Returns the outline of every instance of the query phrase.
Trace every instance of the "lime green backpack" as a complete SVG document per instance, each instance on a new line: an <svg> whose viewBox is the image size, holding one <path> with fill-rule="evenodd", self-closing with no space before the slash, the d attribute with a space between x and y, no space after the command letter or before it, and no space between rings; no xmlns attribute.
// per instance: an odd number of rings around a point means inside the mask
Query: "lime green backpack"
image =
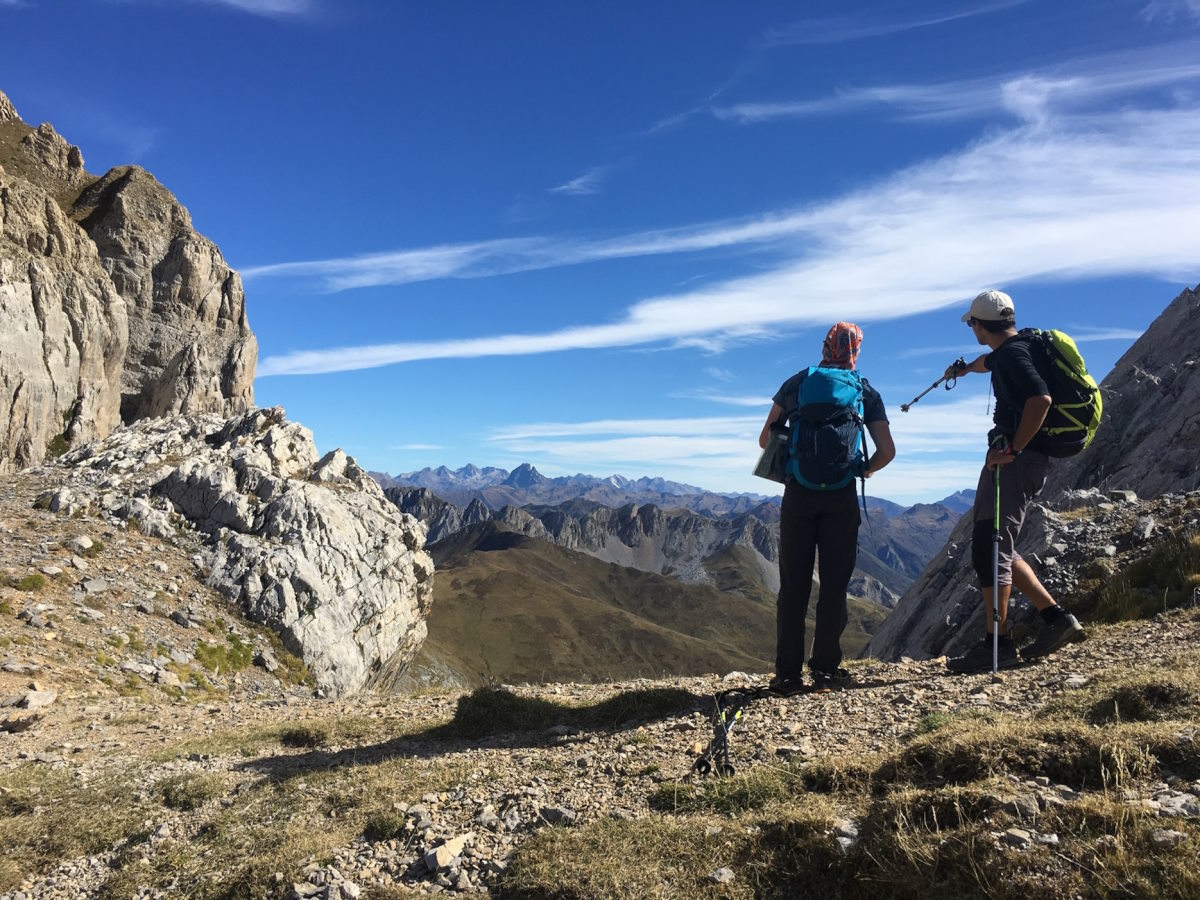
<svg viewBox="0 0 1200 900"><path fill-rule="evenodd" d="M1087 370L1086 365L1075 343L1069 335L1059 330L1023 329L1022 333L1031 336L1031 344L1041 352L1048 362L1051 375L1049 383L1053 404L1042 427L1040 445L1049 456L1068 457L1078 454L1091 443L1100 425L1103 409L1101 393L1097 384Z"/></svg>

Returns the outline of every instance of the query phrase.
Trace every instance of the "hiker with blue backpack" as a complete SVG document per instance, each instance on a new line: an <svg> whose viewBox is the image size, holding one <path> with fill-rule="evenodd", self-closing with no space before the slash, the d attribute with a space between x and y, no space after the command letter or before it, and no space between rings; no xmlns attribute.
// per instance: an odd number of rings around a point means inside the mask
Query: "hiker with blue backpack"
<svg viewBox="0 0 1200 900"><path fill-rule="evenodd" d="M1014 550L1027 508L1045 484L1052 458L1074 455L1090 442L1101 416L1100 394L1070 338L1060 332L1016 328L1014 303L1008 294L991 289L976 296L962 319L989 351L970 363L956 362L946 370L945 379L990 372L995 401L994 426L988 436L988 450L978 484L973 510L972 563L982 588L987 634L963 654L946 661L951 672L970 673L1013 667L1025 659L1041 658L1069 643L1082 640L1086 635L1075 616L1065 611L1047 591L1027 562ZM1008 631L1007 612L1013 587L1032 601L1043 622L1032 644L1019 653Z"/></svg>
<svg viewBox="0 0 1200 900"><path fill-rule="evenodd" d="M860 519L855 478L868 478L895 458L895 448L881 395L855 370L863 335L857 324L839 322L830 329L824 341L820 366L807 367L786 380L776 393L758 444L765 450L773 432L788 428L785 487L781 511L779 560L780 586L777 602L777 670L768 687L774 693L787 697L804 690L805 629L814 569L818 568L820 584L817 602L815 631L809 667L814 689L823 689L848 684L851 675L842 665L840 638L847 622L847 587L855 567ZM869 432L876 451L868 457L865 433Z"/></svg>

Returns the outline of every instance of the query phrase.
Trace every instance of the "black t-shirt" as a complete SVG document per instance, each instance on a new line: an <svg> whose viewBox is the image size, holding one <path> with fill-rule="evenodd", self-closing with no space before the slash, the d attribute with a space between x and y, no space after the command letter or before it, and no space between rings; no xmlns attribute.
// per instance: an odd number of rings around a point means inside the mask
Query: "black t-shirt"
<svg viewBox="0 0 1200 900"><path fill-rule="evenodd" d="M773 398L773 402L785 410L781 422L789 422L797 409L799 388L808 371L804 369L794 375L783 383ZM862 378L864 421L867 425L879 421L888 421L884 404L880 394L869 383L866 378Z"/></svg>
<svg viewBox="0 0 1200 900"><path fill-rule="evenodd" d="M1017 334L1009 339L985 358L985 366L991 371L992 387L996 401L994 419L996 429L1010 439L1015 435L1027 400L1034 396L1050 396L1048 362L1043 354L1032 351L1030 335ZM1030 444L1032 449L1039 449L1040 432Z"/></svg>

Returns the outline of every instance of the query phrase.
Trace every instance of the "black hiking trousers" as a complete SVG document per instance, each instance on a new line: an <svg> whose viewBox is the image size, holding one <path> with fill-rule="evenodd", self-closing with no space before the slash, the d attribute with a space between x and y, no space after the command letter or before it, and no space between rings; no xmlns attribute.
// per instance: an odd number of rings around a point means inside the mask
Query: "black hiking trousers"
<svg viewBox="0 0 1200 900"><path fill-rule="evenodd" d="M816 671L833 673L843 660L840 639L847 622L847 588L855 566L860 518L855 481L833 492L805 488L789 478L786 485L781 510L779 559L780 587L777 602L777 644L776 675L783 679L802 675L805 652L806 622L814 570L817 563L820 581L810 668Z"/></svg>

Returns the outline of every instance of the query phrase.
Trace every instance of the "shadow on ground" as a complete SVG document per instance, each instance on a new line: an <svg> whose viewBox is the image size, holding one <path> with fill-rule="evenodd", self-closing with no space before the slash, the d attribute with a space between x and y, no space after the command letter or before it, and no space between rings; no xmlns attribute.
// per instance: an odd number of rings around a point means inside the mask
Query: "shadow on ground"
<svg viewBox="0 0 1200 900"><path fill-rule="evenodd" d="M470 748L506 748L551 746L572 741L576 731L620 732L639 725L708 708L712 698L675 688L656 688L623 692L590 706L578 706L518 695L504 689L480 688L459 698L453 719L424 731L370 745L323 750L326 738L319 728L299 726L283 734L284 745L312 748L303 754L263 757L238 764L237 770L256 772L279 782L311 771L346 766L376 765L396 757L435 757Z"/></svg>

